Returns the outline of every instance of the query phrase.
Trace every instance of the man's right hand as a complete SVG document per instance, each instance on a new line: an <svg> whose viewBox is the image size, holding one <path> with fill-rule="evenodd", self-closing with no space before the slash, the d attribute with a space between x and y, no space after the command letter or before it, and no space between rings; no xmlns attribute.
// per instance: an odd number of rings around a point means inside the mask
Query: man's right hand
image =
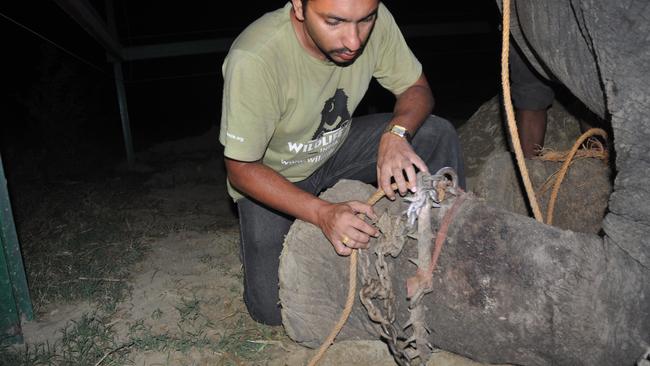
<svg viewBox="0 0 650 366"><path fill-rule="evenodd" d="M258 161L252 162L244 162L226 158L225 162L231 184L245 194L273 208L304 221L309 222L319 227L333 246L336 252L340 255L346 256L351 254L353 248L367 248L370 236L375 236L379 233L377 229L356 215L362 213L375 221L376 217L370 205L356 201L352 201L341 203L333 203L325 201L301 189L273 170Z"/></svg>
<svg viewBox="0 0 650 366"><path fill-rule="evenodd" d="M338 254L343 256L347 256L351 254L353 249L364 249L368 247L370 236L377 237L379 233L378 229L364 221L358 214L361 213L376 221L376 216L371 206L367 204L357 201L349 201L341 203L329 203L319 208L317 213L318 219L317 225L331 243Z"/></svg>

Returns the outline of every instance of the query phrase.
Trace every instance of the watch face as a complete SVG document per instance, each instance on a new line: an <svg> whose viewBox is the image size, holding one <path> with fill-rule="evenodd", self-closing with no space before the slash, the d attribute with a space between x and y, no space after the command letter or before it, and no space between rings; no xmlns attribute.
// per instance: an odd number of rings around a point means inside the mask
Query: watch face
<svg viewBox="0 0 650 366"><path fill-rule="evenodd" d="M407 132L405 128L401 126L395 125L392 128L392 132L404 138Z"/></svg>
<svg viewBox="0 0 650 366"><path fill-rule="evenodd" d="M385 131L385 132L389 132L405 139L410 142L411 140L411 136L407 129L405 127L398 125L392 124L394 125L388 125Z"/></svg>

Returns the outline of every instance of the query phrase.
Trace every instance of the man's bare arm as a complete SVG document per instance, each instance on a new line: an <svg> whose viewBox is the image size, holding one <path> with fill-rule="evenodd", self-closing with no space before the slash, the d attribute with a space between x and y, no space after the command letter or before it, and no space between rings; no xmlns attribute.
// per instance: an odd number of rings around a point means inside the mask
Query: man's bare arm
<svg viewBox="0 0 650 366"><path fill-rule="evenodd" d="M408 189L414 190L416 183L416 174L415 167L422 171L428 171L426 164L414 151L410 144L402 138L390 133L385 133L381 139L378 150L377 175L379 185L384 191L389 199L395 199L395 192L390 188L392 177L396 182L400 194L404 195ZM418 80L404 92L396 96L397 100L394 108L393 117L390 123L398 124L404 127L413 135L424 121L430 114L433 108L434 102L433 96L425 76L422 74Z"/></svg>
<svg viewBox="0 0 650 366"><path fill-rule="evenodd" d="M369 236L378 236L378 230L355 215L359 212L375 219L375 214L369 205L356 201L352 201L334 204L323 200L299 188L275 171L259 162L244 162L226 158L225 162L229 181L233 186L250 197L268 206L299 219L313 224L319 227L334 247L335 251L341 255L350 255L353 248L366 248L369 241ZM348 244L344 245L342 241L344 237L349 238Z"/></svg>

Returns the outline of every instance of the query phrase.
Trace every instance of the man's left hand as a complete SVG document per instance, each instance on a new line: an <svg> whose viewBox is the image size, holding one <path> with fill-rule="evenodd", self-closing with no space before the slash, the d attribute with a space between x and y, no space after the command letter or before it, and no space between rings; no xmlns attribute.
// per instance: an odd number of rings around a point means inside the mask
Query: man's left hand
<svg viewBox="0 0 650 366"><path fill-rule="evenodd" d="M416 168L424 172L428 172L428 168L424 162L415 152L410 144L406 139L390 133L385 133L382 137L379 145L377 165L377 177L379 186L385 193L387 198L391 200L395 200L395 193L391 187L391 177L396 182L399 192L402 196L406 194L408 189L415 193L416 187Z"/></svg>

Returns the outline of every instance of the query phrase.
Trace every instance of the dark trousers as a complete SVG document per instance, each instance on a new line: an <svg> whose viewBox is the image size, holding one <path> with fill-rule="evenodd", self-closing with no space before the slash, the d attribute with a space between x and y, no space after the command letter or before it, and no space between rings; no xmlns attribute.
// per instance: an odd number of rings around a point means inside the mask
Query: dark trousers
<svg viewBox="0 0 650 366"><path fill-rule="evenodd" d="M244 198L237 201L240 225L241 243L240 248L244 271L244 299L251 317L259 322L271 325L281 325L281 319L278 292L278 266L285 236L295 219L265 206L251 199ZM353 119L350 132L346 140L337 153L308 178L295 184L302 189L317 195L324 190L333 186L341 179L358 180L367 183L376 184L376 165L378 145L384 129L392 114L374 114ZM415 151L425 162L432 174L442 167L448 166L453 168L458 172L460 186L465 188L463 163L459 144L455 129L448 121L431 115L422 125L414 137L412 143Z"/></svg>
<svg viewBox="0 0 650 366"><path fill-rule="evenodd" d="M515 108L525 110L545 110L551 106L555 97L555 93L551 86L551 82L545 79L535 71L533 66L528 63L523 57L520 50L514 45L510 50L509 57L512 101Z"/></svg>

